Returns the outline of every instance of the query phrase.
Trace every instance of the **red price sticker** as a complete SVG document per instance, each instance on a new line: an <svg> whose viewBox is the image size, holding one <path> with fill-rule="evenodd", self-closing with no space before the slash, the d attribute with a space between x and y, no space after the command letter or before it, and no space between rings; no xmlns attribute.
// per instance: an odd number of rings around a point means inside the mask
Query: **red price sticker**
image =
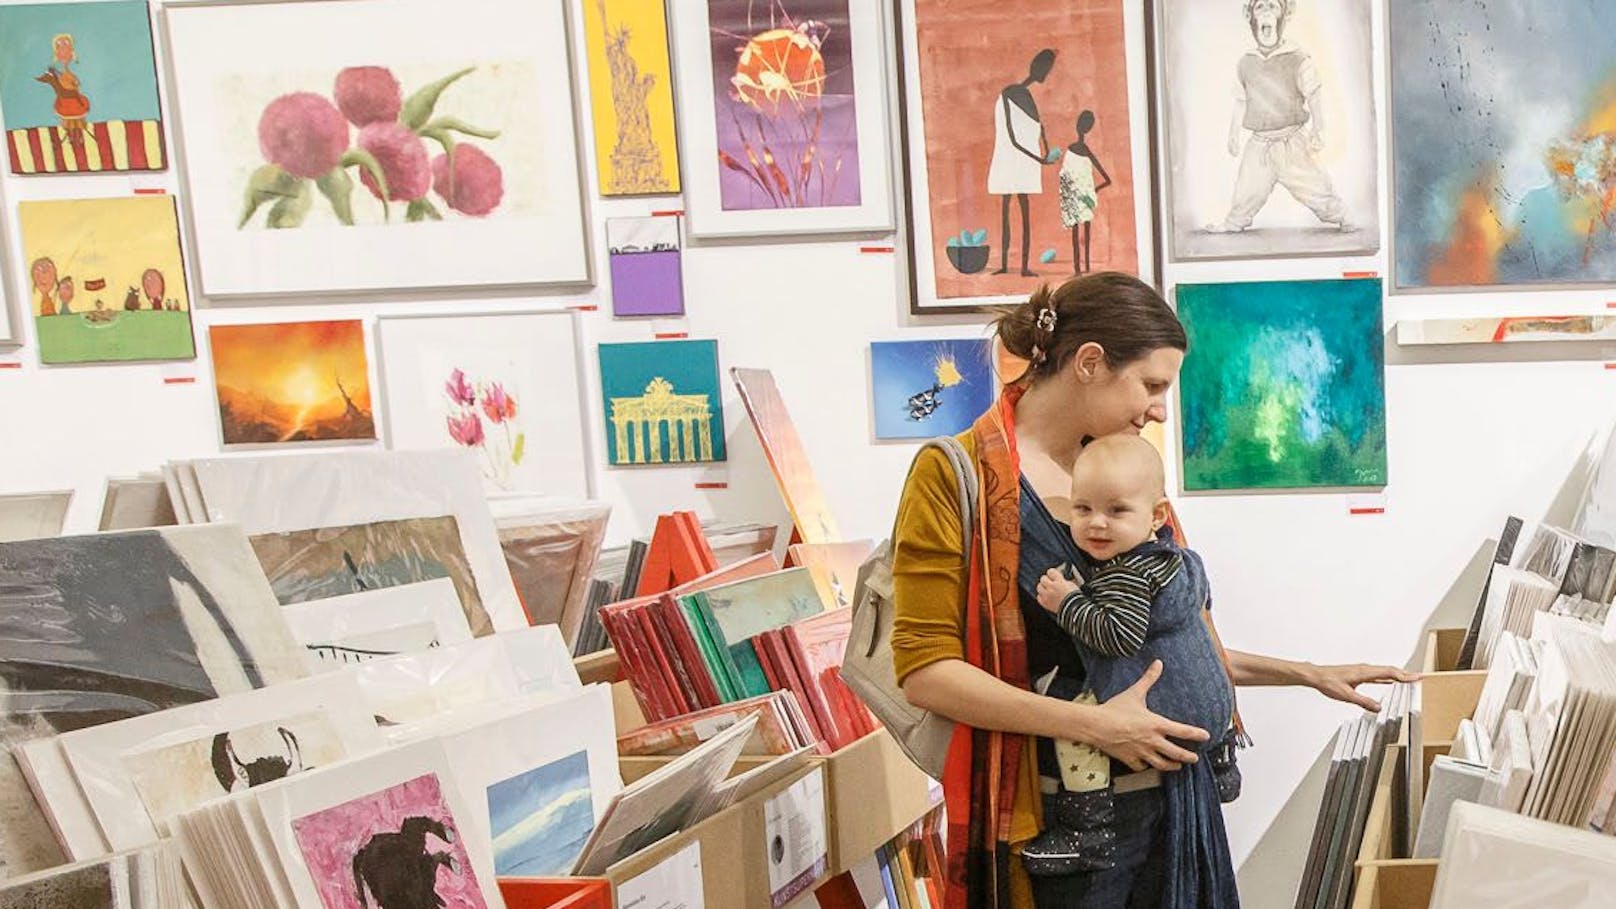
<svg viewBox="0 0 1616 909"><path fill-rule="evenodd" d="M1348 512L1350 516L1361 516L1382 515L1386 513L1387 507L1387 500L1385 494L1368 494L1366 495L1354 495L1348 496Z"/></svg>

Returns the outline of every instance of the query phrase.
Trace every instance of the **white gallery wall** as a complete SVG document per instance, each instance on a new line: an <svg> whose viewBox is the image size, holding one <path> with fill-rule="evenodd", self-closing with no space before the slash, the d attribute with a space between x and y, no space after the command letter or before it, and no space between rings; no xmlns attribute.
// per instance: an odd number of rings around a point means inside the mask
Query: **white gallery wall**
<svg viewBox="0 0 1616 909"><path fill-rule="evenodd" d="M1539 518L1594 434L1616 419L1616 350L1562 346L1412 355L1387 342L1388 477L1381 514L1349 515L1352 499L1342 493L1179 496L1179 511L1212 576L1219 629L1231 647L1316 661L1408 662L1419 646L1420 629L1476 550L1512 513ZM537 297L542 306L600 307L581 314L595 494L614 506L609 543L648 532L659 512L689 508L708 518L781 521L786 517L760 449L727 377L724 405L730 460L718 466L606 469L596 343L652 339L659 332L718 339L720 367L766 367L774 372L845 537L884 536L913 446L872 442L867 349L870 341L980 334L981 320L908 316L902 252L866 251L884 238L850 238L831 241L687 245L684 260L687 319L652 321L611 319L608 287ZM200 307L194 314L199 355L195 363L41 368L31 343L1 356L0 391L0 493L72 488L69 531L94 529L107 476L154 469L167 459L218 455L219 432L206 344L207 325L249 321L363 317L372 336L377 315L531 309L535 297L457 293L307 304ZM1242 754L1245 795L1227 811L1236 858L1299 876L1307 843L1284 842L1254 856L1251 852L1350 710L1303 691L1242 692L1240 704L1258 746ZM15 210L23 200L125 194L142 187L181 191L177 173L145 176L4 177L6 295L30 339ZM1590 291L1392 296L1385 307L1388 332L1399 318L1602 311L1609 293ZM1346 260L1321 258L1167 266L1167 282L1340 277L1344 271L1389 272L1384 249L1376 256ZM678 198L600 200L589 131L581 135L592 211L595 275L606 275L604 219L679 208ZM1377 4L1376 109L1386 111L1383 15ZM1383 235L1390 237L1385 126L1379 137ZM577 95L585 97L577 0L572 4ZM1288 894L1246 894L1249 905L1289 904ZM1142 37L1136 15L1129 35L1139 60Z"/></svg>

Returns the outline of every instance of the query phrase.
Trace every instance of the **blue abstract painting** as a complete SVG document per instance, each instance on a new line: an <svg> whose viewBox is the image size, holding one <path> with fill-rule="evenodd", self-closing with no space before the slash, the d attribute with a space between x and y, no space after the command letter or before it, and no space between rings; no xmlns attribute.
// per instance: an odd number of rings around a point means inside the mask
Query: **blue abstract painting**
<svg viewBox="0 0 1616 909"><path fill-rule="evenodd" d="M1177 289L1178 314L1189 336L1189 350L1181 374L1183 481L1187 491L1265 488L1378 487L1386 484L1387 470L1381 280L1374 279L1180 285Z"/></svg>
<svg viewBox="0 0 1616 909"><path fill-rule="evenodd" d="M1612 35L1616 33L1616 5L1607 0L1559 0L1554 4L1393 0L1388 7L1391 86L1391 125L1394 149L1395 277L1399 288L1609 283L1616 279L1616 70L1612 62Z"/></svg>
<svg viewBox="0 0 1616 909"><path fill-rule="evenodd" d="M494 848L496 873L500 876L567 876L593 829L594 818L587 752L581 751L487 787L487 797Z"/></svg>
<svg viewBox="0 0 1616 909"><path fill-rule="evenodd" d="M989 342L983 338L881 342L871 344L872 388L876 439L925 439L962 432L992 405L996 391Z"/></svg>

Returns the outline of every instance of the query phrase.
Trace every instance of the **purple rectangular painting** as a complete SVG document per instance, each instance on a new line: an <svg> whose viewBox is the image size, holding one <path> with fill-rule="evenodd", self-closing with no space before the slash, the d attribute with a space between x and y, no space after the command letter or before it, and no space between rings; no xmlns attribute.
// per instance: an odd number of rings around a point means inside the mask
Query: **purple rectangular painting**
<svg viewBox="0 0 1616 909"><path fill-rule="evenodd" d="M361 909L373 905L453 906L462 909L486 909L486 904L455 821L444 797L438 776L429 773L408 781L293 820L293 831L325 909Z"/></svg>
<svg viewBox="0 0 1616 909"><path fill-rule="evenodd" d="M684 311L680 238L678 219L673 217L635 217L608 219L607 226L613 314L619 317L683 315Z"/></svg>
<svg viewBox="0 0 1616 909"><path fill-rule="evenodd" d="M847 0L708 0L722 206L724 211L853 206L861 204L852 50Z"/></svg>

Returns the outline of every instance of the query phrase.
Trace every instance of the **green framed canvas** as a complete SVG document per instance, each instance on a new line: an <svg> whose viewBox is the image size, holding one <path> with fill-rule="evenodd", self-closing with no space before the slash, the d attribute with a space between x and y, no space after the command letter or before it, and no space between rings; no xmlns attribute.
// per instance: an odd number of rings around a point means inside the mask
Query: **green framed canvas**
<svg viewBox="0 0 1616 909"><path fill-rule="evenodd" d="M1182 369L1180 398L1183 483L1185 491L1384 486L1387 480L1382 283L1377 279L1178 285L1177 310L1188 334L1190 353Z"/></svg>

